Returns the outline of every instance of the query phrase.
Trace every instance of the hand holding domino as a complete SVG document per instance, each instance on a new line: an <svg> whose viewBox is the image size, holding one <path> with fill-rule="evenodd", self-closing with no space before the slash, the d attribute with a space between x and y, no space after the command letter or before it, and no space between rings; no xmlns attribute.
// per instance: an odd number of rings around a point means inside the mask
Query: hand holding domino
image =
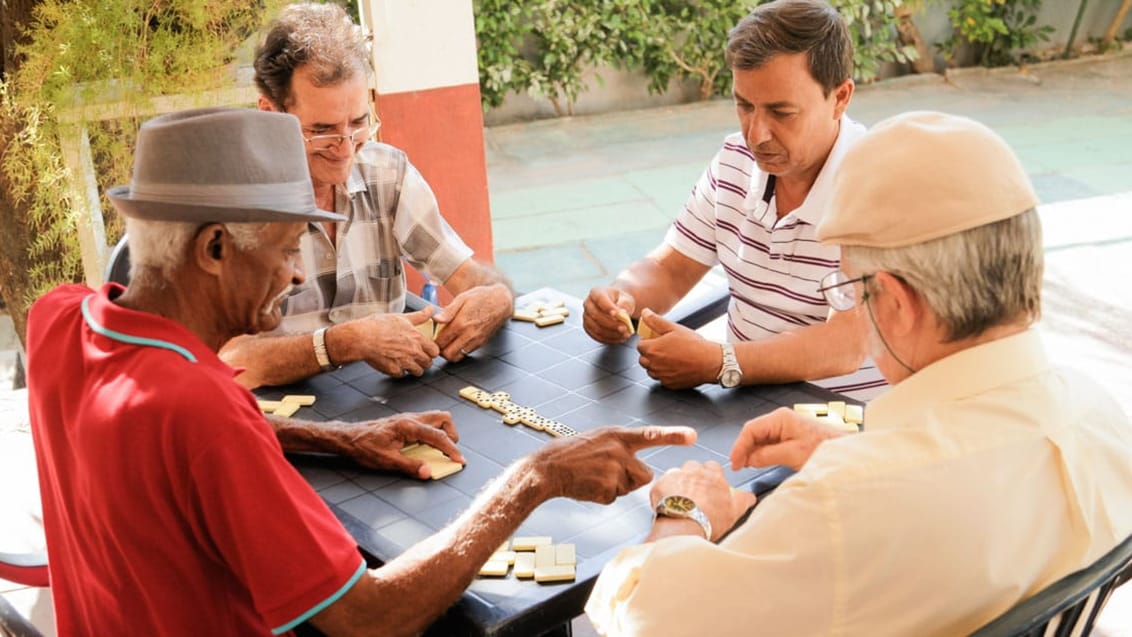
<svg viewBox="0 0 1132 637"><path fill-rule="evenodd" d="M684 389L715 382L721 366L722 358L719 344L708 340L690 328L672 322L646 308L642 313L641 326L649 326L650 338L637 341L640 363L650 376L668 389Z"/></svg>
<svg viewBox="0 0 1132 637"><path fill-rule="evenodd" d="M629 293L612 286L592 288L583 305L583 329L596 341L607 344L625 343L635 332L631 317L637 310L636 301Z"/></svg>

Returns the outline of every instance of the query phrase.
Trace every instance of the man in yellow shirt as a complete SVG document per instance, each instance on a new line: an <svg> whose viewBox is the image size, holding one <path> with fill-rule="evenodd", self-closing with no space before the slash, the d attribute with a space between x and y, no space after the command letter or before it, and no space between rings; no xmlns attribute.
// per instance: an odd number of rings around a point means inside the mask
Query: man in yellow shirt
<svg viewBox="0 0 1132 637"><path fill-rule="evenodd" d="M870 321L869 350L893 389L867 406L864 434L844 435L784 409L746 423L730 455L735 467L785 464L799 470L721 542L744 509L750 494L732 495L718 465L690 463L654 482L652 500L662 510L646 543L621 552L601 574L586 609L598 630L606 635L966 635L1063 576L1088 565L1132 533L1132 428L1114 400L1089 379L1052 365L1033 326L1040 314L1043 256L1037 198L1017 158L1001 138L976 121L938 113L920 112L899 115L877 125L847 154L835 181L832 202L818 231L819 240L842 246L842 270L826 277L821 290L836 310L865 305ZM671 496L681 496L685 518L673 513Z"/></svg>

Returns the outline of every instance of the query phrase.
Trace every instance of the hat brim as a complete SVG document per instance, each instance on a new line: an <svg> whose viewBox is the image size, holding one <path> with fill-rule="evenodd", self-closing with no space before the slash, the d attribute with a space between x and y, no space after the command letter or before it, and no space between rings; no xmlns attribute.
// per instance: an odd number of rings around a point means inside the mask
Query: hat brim
<svg viewBox="0 0 1132 637"><path fill-rule="evenodd" d="M347 217L312 206L292 209L230 206L145 200L133 197L128 186L115 186L107 190L107 196L118 211L128 217L147 220L179 222L222 223L296 222L305 221L345 221Z"/></svg>

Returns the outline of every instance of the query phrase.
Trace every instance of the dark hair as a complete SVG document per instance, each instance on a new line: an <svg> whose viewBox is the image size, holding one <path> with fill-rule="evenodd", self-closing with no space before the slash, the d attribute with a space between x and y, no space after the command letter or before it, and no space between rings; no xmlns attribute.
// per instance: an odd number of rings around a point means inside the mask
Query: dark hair
<svg viewBox="0 0 1132 637"><path fill-rule="evenodd" d="M776 0L770 3L758 6L730 31L726 52L726 62L732 70L747 70L760 68L777 54L807 53L810 73L821 86L826 97L853 74L853 46L847 26L839 13L826 2L815 0Z"/></svg>
<svg viewBox="0 0 1132 637"><path fill-rule="evenodd" d="M285 110L291 95L291 82L295 69L302 65L309 65L314 83L318 86L334 85L371 70L368 47L369 39L340 6L332 3L323 4L305 3L287 6L271 24L263 42L256 50L254 64L256 84L260 92L281 110Z"/></svg>

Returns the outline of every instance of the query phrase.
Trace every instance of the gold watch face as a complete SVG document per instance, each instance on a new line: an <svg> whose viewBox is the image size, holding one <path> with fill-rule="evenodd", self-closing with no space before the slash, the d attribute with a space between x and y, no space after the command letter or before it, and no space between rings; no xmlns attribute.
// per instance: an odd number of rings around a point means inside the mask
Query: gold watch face
<svg viewBox="0 0 1132 637"><path fill-rule="evenodd" d="M670 495L662 499L661 506L669 512L674 513L688 513L696 507L695 503L688 497L676 495Z"/></svg>

